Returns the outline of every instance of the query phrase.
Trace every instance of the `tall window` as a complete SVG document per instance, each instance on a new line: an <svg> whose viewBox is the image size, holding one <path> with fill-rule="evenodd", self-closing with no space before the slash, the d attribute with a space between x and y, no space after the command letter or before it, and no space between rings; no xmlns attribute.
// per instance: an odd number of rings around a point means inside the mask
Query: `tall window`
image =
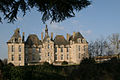
<svg viewBox="0 0 120 80"><path fill-rule="evenodd" d="M55 52L57 52L57 47L55 47Z"/></svg>
<svg viewBox="0 0 120 80"><path fill-rule="evenodd" d="M49 50L50 46L48 43L48 48Z"/></svg>
<svg viewBox="0 0 120 80"><path fill-rule="evenodd" d="M19 53L19 61L21 61L21 55Z"/></svg>
<svg viewBox="0 0 120 80"><path fill-rule="evenodd" d="M84 46L84 51L86 51L86 46Z"/></svg>
<svg viewBox="0 0 120 80"><path fill-rule="evenodd" d="M63 52L63 47L61 47L61 52Z"/></svg>
<svg viewBox="0 0 120 80"><path fill-rule="evenodd" d="M35 53L36 49L34 47L32 50L32 53Z"/></svg>
<svg viewBox="0 0 120 80"><path fill-rule="evenodd" d="M78 47L78 48L80 52L80 44Z"/></svg>
<svg viewBox="0 0 120 80"><path fill-rule="evenodd" d="M81 41L80 37L77 41L78 41L79 44Z"/></svg>
<svg viewBox="0 0 120 80"><path fill-rule="evenodd" d="M50 54L48 51L48 56L49 58Z"/></svg>
<svg viewBox="0 0 120 80"><path fill-rule="evenodd" d="M19 52L21 52L21 46L19 44Z"/></svg>
<svg viewBox="0 0 120 80"><path fill-rule="evenodd" d="M33 54L32 56L32 60L35 60L35 58Z"/></svg>
<svg viewBox="0 0 120 80"><path fill-rule="evenodd" d="M67 52L69 52L69 48L67 46Z"/></svg>
<svg viewBox="0 0 120 80"><path fill-rule="evenodd" d="M11 51L14 52L14 46L12 44L12 47Z"/></svg>
<svg viewBox="0 0 120 80"><path fill-rule="evenodd" d="M39 55L39 60L41 60L41 55Z"/></svg>
<svg viewBox="0 0 120 80"><path fill-rule="evenodd" d="M39 48L39 53L41 53L41 48Z"/></svg>
<svg viewBox="0 0 120 80"><path fill-rule="evenodd" d="M79 58L80 60L80 55L81 55L79 52Z"/></svg>
<svg viewBox="0 0 120 80"><path fill-rule="evenodd" d="M55 54L55 60L57 60L57 54Z"/></svg>
<svg viewBox="0 0 120 80"><path fill-rule="evenodd" d="M11 58L12 61L14 61L14 55L12 55Z"/></svg>
<svg viewBox="0 0 120 80"><path fill-rule="evenodd" d="M61 54L61 60L63 60L63 54Z"/></svg>
<svg viewBox="0 0 120 80"><path fill-rule="evenodd" d="M69 54L67 54L67 61L69 58Z"/></svg>

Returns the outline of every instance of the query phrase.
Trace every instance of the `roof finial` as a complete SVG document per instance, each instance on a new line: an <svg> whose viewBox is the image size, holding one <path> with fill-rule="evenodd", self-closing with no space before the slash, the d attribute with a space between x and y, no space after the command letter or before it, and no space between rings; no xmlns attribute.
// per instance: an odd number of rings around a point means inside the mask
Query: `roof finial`
<svg viewBox="0 0 120 80"><path fill-rule="evenodd" d="M48 29L46 24L45 32L45 36L49 35L48 34Z"/></svg>

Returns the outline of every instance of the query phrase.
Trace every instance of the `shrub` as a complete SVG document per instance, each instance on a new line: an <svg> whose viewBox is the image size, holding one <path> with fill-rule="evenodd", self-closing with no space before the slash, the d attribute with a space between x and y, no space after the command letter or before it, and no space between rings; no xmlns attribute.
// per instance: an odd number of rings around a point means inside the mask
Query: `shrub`
<svg viewBox="0 0 120 80"><path fill-rule="evenodd" d="M67 61L63 61L62 64L63 65L67 65L69 63Z"/></svg>
<svg viewBox="0 0 120 80"><path fill-rule="evenodd" d="M44 62L43 64L44 66L48 66L51 65L47 62Z"/></svg>

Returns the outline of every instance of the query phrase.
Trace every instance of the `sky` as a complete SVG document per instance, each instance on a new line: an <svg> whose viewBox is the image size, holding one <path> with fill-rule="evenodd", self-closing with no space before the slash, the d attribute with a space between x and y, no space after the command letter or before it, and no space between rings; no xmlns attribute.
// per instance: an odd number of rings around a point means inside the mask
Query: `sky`
<svg viewBox="0 0 120 80"><path fill-rule="evenodd" d="M34 9L32 9L32 11L27 13L26 16L22 17L23 16L18 16L18 20L13 24L12 23L8 23L5 21L3 21L3 25L1 22L0 25L0 59L3 59L8 57L7 54L8 56L7 46L6 42L10 39L13 34L15 29L18 28L20 28L20 32L22 36L22 32L25 32L25 39L27 39L28 35L31 34L36 34L39 38L39 40L41 36L41 32L44 32L44 30L47 23L48 27L49 33L53 32L55 38L55 35L64 35L66 39L66 34L68 33L72 35L74 31L75 32L81 32L81 34L85 37L88 42L91 41L93 41L100 38L101 36L104 37L108 37L108 36L113 34L114 33L120 33L120 0L91 0L92 2L92 4L86 8L85 8L79 12L75 12L76 14L76 16L72 18L70 18L62 22L58 23L54 23L50 24L50 21L47 21L46 24L43 24L42 20L41 22L41 13L38 12Z"/></svg>

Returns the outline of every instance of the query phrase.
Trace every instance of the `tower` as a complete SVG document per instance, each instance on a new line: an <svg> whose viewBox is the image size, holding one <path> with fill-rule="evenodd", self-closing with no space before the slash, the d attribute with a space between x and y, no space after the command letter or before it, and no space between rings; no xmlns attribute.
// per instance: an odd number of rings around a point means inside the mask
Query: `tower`
<svg viewBox="0 0 120 80"><path fill-rule="evenodd" d="M24 32L22 38L21 37L20 32L18 27L14 32L13 36L11 38L7 43L8 47L8 63L12 63L16 66L24 66L25 62L25 58L24 60L25 56L24 49Z"/></svg>

